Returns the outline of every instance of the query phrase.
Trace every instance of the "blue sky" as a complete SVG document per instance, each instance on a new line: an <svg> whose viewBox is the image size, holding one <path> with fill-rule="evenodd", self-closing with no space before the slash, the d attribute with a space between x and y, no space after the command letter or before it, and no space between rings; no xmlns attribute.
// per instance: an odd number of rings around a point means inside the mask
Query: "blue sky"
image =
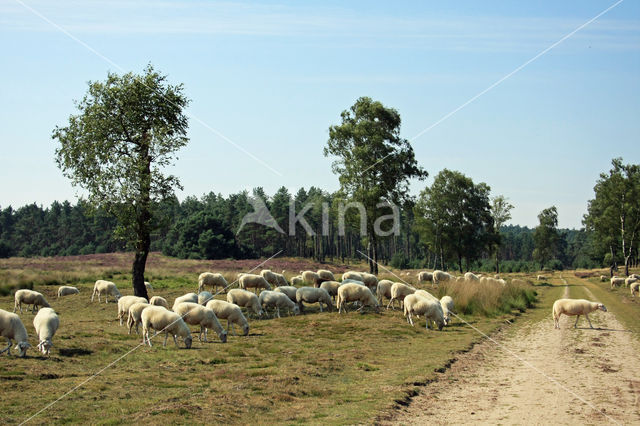
<svg viewBox="0 0 640 426"><path fill-rule="evenodd" d="M174 83L183 83L190 99L190 144L182 150L172 172L180 176L185 190L178 197L215 191L225 195L261 185L269 195L284 185L292 191L313 185L332 192L338 188L338 178L331 173L331 159L322 156L330 125L338 123L340 113L361 96L369 96L401 112L403 137L412 140L418 161L430 174L429 180L411 184L415 195L443 168L455 169L491 186L493 195L504 194L515 206L511 223L535 227L540 210L556 204L561 227L579 227L598 174L608 170L611 158L622 156L627 163L640 163L640 3L627 0L421 136L415 136L611 5L616 1L466 2L248 2L162 1L158 2L1 0L0 5L0 48L2 52L0 125L0 179L4 182L0 205L49 204L54 200L75 200L77 193L52 160L56 143L50 137L53 127L66 124L69 115L75 113L73 101L82 98L89 80L103 80L109 71L141 71L149 61ZM30 7L87 45L82 45L25 7Z"/></svg>

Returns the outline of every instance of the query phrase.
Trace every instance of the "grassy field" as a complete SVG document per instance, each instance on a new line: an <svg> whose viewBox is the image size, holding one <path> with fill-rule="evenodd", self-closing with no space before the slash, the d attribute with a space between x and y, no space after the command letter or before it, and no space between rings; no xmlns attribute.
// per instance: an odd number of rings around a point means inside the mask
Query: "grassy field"
<svg viewBox="0 0 640 426"><path fill-rule="evenodd" d="M51 358L42 358L31 348L26 359L0 356L0 381L5 382L0 411L4 423L20 423L78 385L82 385L33 419L30 423L100 423L249 423L258 422L342 424L368 422L400 403L418 387L428 381L460 351L464 351L482 338L480 334L458 320L441 332L426 330L422 319L415 328L409 327L399 310L348 314L320 313L311 306L306 315L279 319L250 319L250 336L231 336L225 345L216 340L208 343L195 342L192 350L177 349L171 340L163 349L161 337L156 338L152 348L140 346L140 337L126 334L125 328L118 325L116 304L89 302L94 279L105 278L116 282L124 295L131 294L128 254L45 259L10 259L0 261L0 279L8 286L30 286L44 293L61 318L61 327L55 338ZM215 262L174 260L155 254L150 259L147 276L154 286L153 294L161 295L169 300L196 289L197 274L205 270L226 271L228 277L257 265L257 261L220 264ZM495 312L490 316L462 315L463 319L485 333L490 333L517 317L522 310L515 301L513 313ZM277 272L286 268L288 277L307 267L317 269L317 265L294 259L279 259L266 265ZM80 288L81 294L56 300L55 293L60 284L73 284ZM534 287L544 305L558 286L538 285ZM21 317L29 333L32 346L36 345L32 323L33 313L23 313ZM0 296L0 309L13 310L12 295ZM322 265L337 272L358 266Z"/></svg>

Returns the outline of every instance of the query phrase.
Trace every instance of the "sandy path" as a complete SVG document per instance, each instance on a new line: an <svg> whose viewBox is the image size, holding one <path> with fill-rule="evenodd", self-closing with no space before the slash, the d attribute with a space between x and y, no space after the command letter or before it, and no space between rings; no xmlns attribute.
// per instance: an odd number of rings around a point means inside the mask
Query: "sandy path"
<svg viewBox="0 0 640 426"><path fill-rule="evenodd" d="M497 424L550 424L607 423L640 424L640 344L623 327L611 312L589 315L596 330L589 329L586 321L582 316L577 330L573 329L574 320L563 315L560 322L561 330L554 330L551 315L540 321L522 325L517 329L496 338L511 354L489 341L475 346L473 350L460 356L451 369L442 374L439 381L425 387L409 406L398 412L391 422L402 424L424 424L432 422L450 424L488 423ZM553 379L562 384L565 388L558 385Z"/></svg>

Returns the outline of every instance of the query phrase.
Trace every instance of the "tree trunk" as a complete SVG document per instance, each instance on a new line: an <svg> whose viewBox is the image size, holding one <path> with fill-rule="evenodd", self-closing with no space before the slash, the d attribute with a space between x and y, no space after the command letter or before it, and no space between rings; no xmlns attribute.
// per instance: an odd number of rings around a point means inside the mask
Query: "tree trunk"
<svg viewBox="0 0 640 426"><path fill-rule="evenodd" d="M133 280L133 287L135 296L142 297L149 299L146 287L144 283L144 275L146 266L146 262L148 255L148 249L145 251L136 251L134 259L132 271Z"/></svg>

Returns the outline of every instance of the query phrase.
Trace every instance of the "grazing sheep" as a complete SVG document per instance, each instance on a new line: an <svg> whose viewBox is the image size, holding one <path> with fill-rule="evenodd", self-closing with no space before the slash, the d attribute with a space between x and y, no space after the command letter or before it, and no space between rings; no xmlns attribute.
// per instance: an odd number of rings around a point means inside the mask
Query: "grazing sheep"
<svg viewBox="0 0 640 426"><path fill-rule="evenodd" d="M453 277L453 276L443 271L439 270L434 270L433 275L432 281L433 285L439 285L439 283L444 282L450 281Z"/></svg>
<svg viewBox="0 0 640 426"><path fill-rule="evenodd" d="M249 325L239 306L222 300L212 300L207 303L206 307L213 310L217 317L221 320L227 319L227 332L231 331L235 335L233 331L233 324L237 324L242 328L244 337L249 334Z"/></svg>
<svg viewBox="0 0 640 426"><path fill-rule="evenodd" d="M57 296L58 298L69 295L75 294L79 294L79 289L75 287L69 286L60 286L58 289Z"/></svg>
<svg viewBox="0 0 640 426"><path fill-rule="evenodd" d="M255 289L257 295L258 289L262 289L271 290L272 288L265 278L259 275L249 274L243 274L239 279L239 288L242 289L247 289L247 290L251 288Z"/></svg>
<svg viewBox="0 0 640 426"><path fill-rule="evenodd" d="M335 281L335 279L334 275L331 271L327 270L322 270L322 269L317 271L317 274L319 278L319 284L326 281Z"/></svg>
<svg viewBox="0 0 640 426"><path fill-rule="evenodd" d="M425 290L416 290L414 294L415 294L433 301L440 302L438 298L433 295Z"/></svg>
<svg viewBox="0 0 640 426"><path fill-rule="evenodd" d="M204 272L199 275L198 280L198 293L202 292L208 286L212 287L212 291L216 291L219 286L223 291L228 287L228 283L222 274L218 273Z"/></svg>
<svg viewBox="0 0 640 426"><path fill-rule="evenodd" d="M55 311L51 308L42 308L34 318L33 323L39 343L37 347L43 354L47 356L50 354L50 350L53 346L52 339L56 332L59 326L59 318Z"/></svg>
<svg viewBox="0 0 640 426"><path fill-rule="evenodd" d="M384 296L388 299L391 299L391 287L392 287L394 283L392 281L388 280L383 280L379 281L377 286L376 293L379 303L382 304Z"/></svg>
<svg viewBox="0 0 640 426"><path fill-rule="evenodd" d="M537 280L540 281L545 281L549 279L546 276L542 275L537 275Z"/></svg>
<svg viewBox="0 0 640 426"><path fill-rule="evenodd" d="M0 309L0 337L5 337L8 341L7 347L0 352L0 354L7 352L9 356L12 343L12 340L15 340L17 344L15 350L19 351L19 357L24 357L28 348L32 346L28 342L28 337L26 329L20 318L17 314Z"/></svg>
<svg viewBox="0 0 640 426"><path fill-rule="evenodd" d="M633 276L629 276L629 277L625 279L625 287L626 287L638 281L640 281L639 279Z"/></svg>
<svg viewBox="0 0 640 426"><path fill-rule="evenodd" d="M198 303L198 295L194 293L188 293L186 294L178 297L174 300L174 304L173 305L172 310L175 311L175 308L179 303L190 302L194 303Z"/></svg>
<svg viewBox="0 0 640 426"><path fill-rule="evenodd" d="M635 278L639 280L640 280L640 274L632 274L628 276L634 278Z"/></svg>
<svg viewBox="0 0 640 426"><path fill-rule="evenodd" d="M445 324L444 317L441 305L438 301L433 301L415 294L410 294L405 297L404 304L404 314L409 324L414 325L412 318L413 315L424 315L426 320L426 329L428 329L429 322L432 321L437 325L439 330L441 331Z"/></svg>
<svg viewBox="0 0 640 426"><path fill-rule="evenodd" d="M21 307L22 303L29 305L33 305L32 309L32 313L36 312L39 306L46 307L50 307L44 296L40 293L32 290L24 289L20 289L15 292L14 299L14 308L13 312L15 313L18 308L22 314L22 309Z"/></svg>
<svg viewBox="0 0 640 426"><path fill-rule="evenodd" d="M292 310L295 316L301 312L298 307L285 293L273 291L265 290L260 293L259 302L265 313L267 308L275 308L277 317L281 319L280 312L280 308L284 308L288 309L290 315Z"/></svg>
<svg viewBox="0 0 640 426"><path fill-rule="evenodd" d="M339 313L342 313L343 308L346 313L346 302L359 302L363 305L357 310L361 310L366 306L374 307L375 311L379 313L379 305L377 299L367 287L354 283L347 283L341 285L338 290L337 302Z"/></svg>
<svg viewBox="0 0 640 426"><path fill-rule="evenodd" d="M447 326L450 322L450 314L451 314L455 313L454 308L454 302L453 300L450 296L446 295L440 299L441 308L443 313L444 323Z"/></svg>
<svg viewBox="0 0 640 426"><path fill-rule="evenodd" d="M108 303L108 296L110 295L115 299L113 300L117 302L121 295L116 286L113 282L102 280L97 280L95 283L91 299L92 303L96 294L100 303L101 299L100 298L103 293L105 296L105 303Z"/></svg>
<svg viewBox="0 0 640 426"><path fill-rule="evenodd" d="M349 283L352 283L366 287L365 283L361 281L349 278L350 279L343 280L341 283L341 285Z"/></svg>
<svg viewBox="0 0 640 426"><path fill-rule="evenodd" d="M143 302L138 302L140 303L135 303L129 307L128 314L127 322L128 330L128 334L131 334L132 327L135 325L136 334L139 334L139 325L141 322L141 315L143 310L150 306L157 306L162 307L168 310L168 306L166 307L159 305L153 305L149 303Z"/></svg>
<svg viewBox="0 0 640 426"><path fill-rule="evenodd" d="M419 282L432 282L433 280L433 273L431 272L426 271L422 271L420 272L419 272L417 277Z"/></svg>
<svg viewBox="0 0 640 426"><path fill-rule="evenodd" d="M153 289L153 287L149 282L145 281L144 284L147 292L151 292Z"/></svg>
<svg viewBox="0 0 640 426"><path fill-rule="evenodd" d="M320 288L321 288L327 291L334 301L337 296L337 292L339 287L342 284L336 281L323 281L325 282L321 283Z"/></svg>
<svg viewBox="0 0 640 426"><path fill-rule="evenodd" d="M160 296L154 296L149 300L149 304L151 305L164 307L169 310L169 306L168 301L164 298Z"/></svg>
<svg viewBox="0 0 640 426"><path fill-rule="evenodd" d="M299 275L291 278L291 285L294 286L304 285L304 280L301 275Z"/></svg>
<svg viewBox="0 0 640 426"><path fill-rule="evenodd" d="M615 287L620 286L625 284L625 278L613 276L610 280L610 284L612 289Z"/></svg>
<svg viewBox="0 0 640 426"><path fill-rule="evenodd" d="M297 289L296 296L296 300L299 307L300 312L303 312L304 308L303 302L310 303L318 303L320 307L320 311L323 312L322 305L323 303L326 304L328 310L331 311L333 310L333 306L332 302L331 297L328 292L324 289L320 288L308 287L302 287Z"/></svg>
<svg viewBox="0 0 640 426"><path fill-rule="evenodd" d="M639 293L640 286L640 282L636 281L630 285L630 290L632 298L633 297L637 294Z"/></svg>
<svg viewBox="0 0 640 426"><path fill-rule="evenodd" d="M395 282L391 287L391 297L389 302L387 306L387 310L391 306L393 310L393 302L397 300L400 304L401 310L403 306L403 300L407 295L415 293L416 289L413 287L407 284L399 282Z"/></svg>
<svg viewBox="0 0 640 426"><path fill-rule="evenodd" d="M607 312L606 308L603 304L582 299L559 299L554 302L552 313L553 312L554 325L556 329L559 329L559 319L562 313L568 316L577 316L574 328L576 328L580 315L584 315L588 321L591 328L593 327L587 314L597 310L601 310Z"/></svg>
<svg viewBox="0 0 640 426"><path fill-rule="evenodd" d="M309 284L316 286L318 286L320 278L316 272L310 271L301 271L300 273L302 277L304 283Z"/></svg>
<svg viewBox="0 0 640 426"><path fill-rule="evenodd" d="M364 282L364 279L361 273L353 271L349 271L342 274L342 281L349 280L349 279L357 281Z"/></svg>
<svg viewBox="0 0 640 426"><path fill-rule="evenodd" d="M275 287L279 286L279 282L280 283L276 274L269 270L262 270L260 274L271 286Z"/></svg>
<svg viewBox="0 0 640 426"><path fill-rule="evenodd" d="M140 297L129 295L121 297L118 301L118 314L117 319L119 320L121 327L123 324L123 320L128 317L128 313L129 307L135 303L148 303L147 299Z"/></svg>
<svg viewBox="0 0 640 426"><path fill-rule="evenodd" d="M276 276L278 282L277 284L278 288L280 286L289 286L289 284L286 279L286 277L282 274L274 273Z"/></svg>
<svg viewBox="0 0 640 426"><path fill-rule="evenodd" d="M378 281L377 277L375 275L367 273L361 273L363 280L364 284L373 292L375 292L377 287Z"/></svg>
<svg viewBox="0 0 640 426"><path fill-rule="evenodd" d="M169 333L173 336L174 342L178 347L177 336L182 337L187 349L191 348L192 342L192 337L188 326L176 312L169 311L162 307L150 305L143 310L141 316L141 320L143 327L143 343L146 341L152 347L149 335L149 329L156 330L158 334L164 332L165 336L163 346L166 347L166 343Z"/></svg>
<svg viewBox="0 0 640 426"><path fill-rule="evenodd" d="M198 294L198 299L197 303L201 305L205 306L208 301L214 298L213 294L207 291L203 291Z"/></svg>
<svg viewBox="0 0 640 426"><path fill-rule="evenodd" d="M282 293L287 295L287 296L292 302L296 302L296 296L297 288L292 286L281 286L276 288L275 287L274 291Z"/></svg>
<svg viewBox="0 0 640 426"><path fill-rule="evenodd" d="M600 281L603 282L604 282L608 281L608 277L604 276L606 275L601 275L600 277Z"/></svg>
<svg viewBox="0 0 640 426"><path fill-rule="evenodd" d="M227 294L227 302L235 304L241 307L251 308L257 315L261 316L263 312L261 308L258 296L248 291L241 289L231 289Z"/></svg>
<svg viewBox="0 0 640 426"><path fill-rule="evenodd" d="M200 325L199 340L201 341L207 342L207 332L209 328L215 331L222 343L226 343L227 339L227 332L222 327L213 310L200 304L188 302L177 304L175 311L187 324L194 325ZM201 338L204 334L204 340Z"/></svg>
<svg viewBox="0 0 640 426"><path fill-rule="evenodd" d="M469 282L473 281L474 282L479 282L481 278L471 272L466 272L464 275L464 280Z"/></svg>

